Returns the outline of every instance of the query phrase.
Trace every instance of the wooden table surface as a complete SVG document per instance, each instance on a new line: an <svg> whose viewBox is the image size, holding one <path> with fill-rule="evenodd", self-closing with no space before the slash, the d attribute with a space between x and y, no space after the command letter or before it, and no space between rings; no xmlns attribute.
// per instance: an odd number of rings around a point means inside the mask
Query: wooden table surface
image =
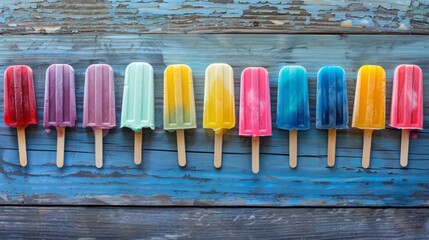
<svg viewBox="0 0 429 240"><path fill-rule="evenodd" d="M425 1L385 1L378 3L355 1L337 3L333 1L183 1L164 1L150 2L126 0L96 1L20 0L3 0L0 5L0 82L7 65L26 64L34 70L39 125L26 128L29 164L25 169L19 166L15 129L3 125L3 110L0 114L0 238L33 237L47 239L70 238L151 238L170 239L193 238L378 238L427 238L429 234L429 123L429 96L424 96L425 130L412 132L408 169L399 166L400 131L389 127L374 133L371 166L367 171L361 167L362 131L357 129L341 130L337 136L337 160L334 169L326 166L327 131L315 129L316 73L323 65L340 65L346 70L350 118L353 106L357 70L363 64L378 64L385 68L387 77L386 124L389 120L393 71L396 66L403 63L417 64L422 68L424 77L429 75L429 3ZM276 118L278 70L284 65L303 65L308 71L311 129L299 132L298 169L290 169L288 165L288 132L273 129L273 136L261 138L261 172L256 175L251 173L250 139L238 136L237 128L227 133L224 138L223 167L219 170L213 168L213 131L202 128L204 70L212 62L227 62L234 68L236 100L238 106L240 72L247 66L263 66L269 71L274 124ZM104 140L105 166L97 170L94 161L94 138L92 130L82 128L84 70L92 63L108 63L114 68L117 123L120 119L125 66L134 60L151 63L155 71L155 96L156 130L143 130L143 164L137 167L133 162L133 132L128 129L115 128ZM177 166L176 135L162 130L163 71L168 64L187 63L193 70L198 129L186 131L188 163L184 169ZM55 166L56 143L55 129L49 134L42 124L45 69L52 63L67 63L75 67L78 120L77 127L66 131L65 168L59 169ZM429 89L429 82L424 80L424 89Z"/></svg>

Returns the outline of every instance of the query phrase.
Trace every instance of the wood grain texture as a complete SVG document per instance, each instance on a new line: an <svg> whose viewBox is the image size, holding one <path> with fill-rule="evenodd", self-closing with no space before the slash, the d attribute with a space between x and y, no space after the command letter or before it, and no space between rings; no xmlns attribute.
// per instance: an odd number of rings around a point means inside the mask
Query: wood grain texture
<svg viewBox="0 0 429 240"><path fill-rule="evenodd" d="M187 1L183 0L173 1L162 0L156 1L130 0L105 0L101 1L91 0L1 0L0 5L0 33L11 34L19 34L40 33L44 34L63 33L107 32L112 33L264 33L394 33L408 34L412 33L429 34L428 22L429 4L427 0L387 0L379 1L291 0L284 1L266 0L248 0L244 1L230 0L203 0Z"/></svg>
<svg viewBox="0 0 429 240"><path fill-rule="evenodd" d="M346 35L185 35L89 35L3 36L0 45L0 75L8 65L25 63L34 69L39 125L26 128L29 164L26 168L19 167L16 133L15 129L3 126L3 110L0 114L0 204L53 204L126 205L249 206L429 206L429 154L429 130L411 132L408 168L402 169L399 164L401 131L390 128L373 132L371 169L361 169L362 143L362 131L355 129L337 131L336 165L332 168L326 167L327 147L327 131L314 129L316 82L316 72L324 65L339 65L346 69L350 111L353 105L356 72L362 64L379 64L387 70L387 107L390 103L393 69L401 63L419 64L425 76L429 76L429 40L426 36ZM261 138L260 172L256 175L251 173L251 139L238 136L237 127L223 137L223 164L220 170L213 168L214 132L202 128L204 72L209 63L226 62L234 68L235 92L239 93L239 75L246 66L266 67L270 75L272 110L276 109L278 70L286 64L300 64L307 68L309 80L310 109L312 129L298 133L298 168L290 169L288 165L288 132L273 129L273 136ZM106 63L112 65L115 75L117 122L120 116L125 67L132 61L146 61L154 66L155 75L156 131L144 130L143 163L137 167L133 162L134 133L130 130L117 128L104 138L104 168L98 170L94 165L94 135L91 129L82 128L84 74L86 67L93 63ZM55 165L56 133L46 134L42 124L45 70L51 63L69 63L75 68L79 127L66 130L65 166L60 170ZM176 135L162 130L163 69L174 62L188 64L193 69L198 129L186 131L187 165L184 169L177 166ZM424 96L425 129L429 128L429 94ZM424 88L429 90L429 81L424 81ZM236 93L236 106L240 97ZM273 112L273 123L277 115ZM3 74L0 79L3 86Z"/></svg>
<svg viewBox="0 0 429 240"><path fill-rule="evenodd" d="M344 208L332 209L318 208L314 209L302 208L284 208L280 209L270 208L170 208L115 208L73 207L69 208L59 207L0 207L0 236L4 239L29 238L34 239L119 239L269 239L406 239L427 239L429 235L429 209L374 209L360 208L356 209Z"/></svg>

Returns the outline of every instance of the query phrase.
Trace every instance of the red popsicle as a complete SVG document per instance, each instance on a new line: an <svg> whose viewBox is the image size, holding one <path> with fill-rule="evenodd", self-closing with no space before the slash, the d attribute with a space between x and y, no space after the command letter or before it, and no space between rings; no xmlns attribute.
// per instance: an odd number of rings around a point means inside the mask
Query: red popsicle
<svg viewBox="0 0 429 240"><path fill-rule="evenodd" d="M30 67L23 65L15 65L7 68L4 74L4 121L5 125L10 126L17 129L19 153L20 163L24 168L27 164L26 143L25 138L25 129L28 125L37 124L37 111L33 80L33 73Z"/></svg>

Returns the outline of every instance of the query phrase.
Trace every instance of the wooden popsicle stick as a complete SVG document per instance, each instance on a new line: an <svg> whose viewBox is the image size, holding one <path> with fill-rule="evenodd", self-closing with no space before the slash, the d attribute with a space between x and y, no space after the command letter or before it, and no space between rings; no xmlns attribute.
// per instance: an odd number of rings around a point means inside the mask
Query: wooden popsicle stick
<svg viewBox="0 0 429 240"><path fill-rule="evenodd" d="M371 144L372 138L372 134L373 130L371 129L365 129L364 132L363 147L362 166L362 167L366 169L369 168L370 162Z"/></svg>
<svg viewBox="0 0 429 240"><path fill-rule="evenodd" d="M184 130L182 129L178 129L177 131L176 129L177 136L177 140L178 158L178 163L180 167L185 167L186 165L186 158L185 141Z"/></svg>
<svg viewBox="0 0 429 240"><path fill-rule="evenodd" d="M328 134L328 156L327 163L328 167L332 167L335 165L336 149L336 129L329 129Z"/></svg>
<svg viewBox="0 0 429 240"><path fill-rule="evenodd" d="M62 168L64 164L64 156L65 138L65 127L58 127L56 128L57 132L57 159L56 163L58 168Z"/></svg>
<svg viewBox="0 0 429 240"><path fill-rule="evenodd" d="M23 127L17 127L18 146L19 150L19 158L20 164L23 168L24 167L27 165L27 158L26 145L25 128Z"/></svg>
<svg viewBox="0 0 429 240"><path fill-rule="evenodd" d="M291 168L296 168L297 164L297 130L290 130L289 135L289 164Z"/></svg>
<svg viewBox="0 0 429 240"><path fill-rule="evenodd" d="M401 139L401 148L400 159L400 163L401 167L407 167L408 163L409 146L409 142L410 130L406 129L404 129L402 130Z"/></svg>
<svg viewBox="0 0 429 240"><path fill-rule="evenodd" d="M260 145L259 137L252 137L252 172L256 174L259 172L259 157L260 153L259 152L260 148L259 144Z"/></svg>
<svg viewBox="0 0 429 240"><path fill-rule="evenodd" d="M222 139L223 135L221 131L220 133L215 133L215 138L214 155L214 167L216 168L220 168L222 164Z"/></svg>
<svg viewBox="0 0 429 240"><path fill-rule="evenodd" d="M96 167L98 168L102 168L103 164L103 131L104 130L96 128L98 129L95 129L95 149L96 163Z"/></svg>
<svg viewBox="0 0 429 240"><path fill-rule="evenodd" d="M134 163L137 165L141 164L142 160L142 135L143 131L142 130L139 132L135 132L134 150Z"/></svg>

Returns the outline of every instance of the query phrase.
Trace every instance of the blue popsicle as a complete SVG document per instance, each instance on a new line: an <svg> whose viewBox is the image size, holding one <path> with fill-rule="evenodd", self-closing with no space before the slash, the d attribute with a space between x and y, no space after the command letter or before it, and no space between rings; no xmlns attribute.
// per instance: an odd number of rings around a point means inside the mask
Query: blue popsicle
<svg viewBox="0 0 429 240"><path fill-rule="evenodd" d="M338 66L324 66L319 71L317 75L317 85L316 118L316 128L321 129L348 129L348 108L347 99L346 76L344 69Z"/></svg>
<svg viewBox="0 0 429 240"><path fill-rule="evenodd" d="M278 97L277 120L277 128L287 130L289 130L289 164L291 168L295 168L297 165L297 130L307 130L310 126L309 114L308 91L307 76L305 68L298 66L285 66L279 71L278 88Z"/></svg>
<svg viewBox="0 0 429 240"><path fill-rule="evenodd" d="M344 69L338 66L324 66L319 71L317 77L317 90L316 113L316 128L321 129L329 129L328 136L328 154L327 163L329 167L333 167L335 163L336 133L336 129L348 129L348 108L347 99L346 76Z"/></svg>
<svg viewBox="0 0 429 240"><path fill-rule="evenodd" d="M307 130L310 126L309 114L308 93L307 74L305 68L298 66L285 66L279 71L278 88L278 96L277 119L277 128L285 130Z"/></svg>

